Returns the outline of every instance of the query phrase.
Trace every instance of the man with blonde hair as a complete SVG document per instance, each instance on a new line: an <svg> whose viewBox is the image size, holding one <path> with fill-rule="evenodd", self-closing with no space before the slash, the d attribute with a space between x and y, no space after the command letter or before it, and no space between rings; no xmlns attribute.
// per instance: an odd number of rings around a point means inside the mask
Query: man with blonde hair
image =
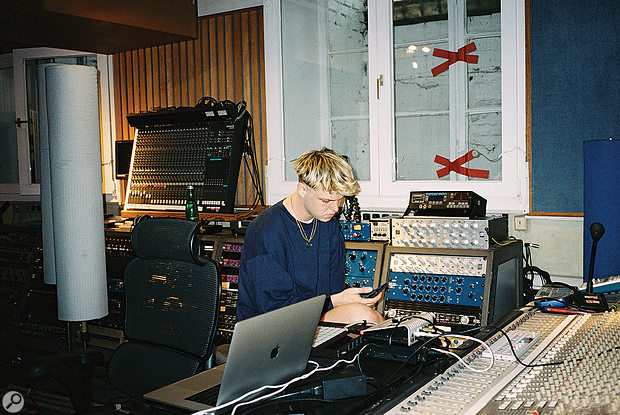
<svg viewBox="0 0 620 415"><path fill-rule="evenodd" d="M348 162L339 153L327 148L308 152L295 159L293 166L298 176L295 192L266 210L253 220L247 230L240 264L237 315L238 321L279 308L322 294L327 296L323 317L324 321L349 323L359 321L380 322L384 318L372 308L379 298L362 298L360 294L370 292L370 287L345 289L345 246L339 223L335 217L345 197L359 194L360 187Z"/></svg>

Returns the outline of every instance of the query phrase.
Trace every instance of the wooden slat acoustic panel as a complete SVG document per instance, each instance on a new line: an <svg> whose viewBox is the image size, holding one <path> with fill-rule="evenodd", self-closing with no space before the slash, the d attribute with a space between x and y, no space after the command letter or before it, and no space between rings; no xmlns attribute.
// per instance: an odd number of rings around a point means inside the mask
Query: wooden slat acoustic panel
<svg viewBox="0 0 620 415"><path fill-rule="evenodd" d="M135 132L128 124L126 116L136 112L176 106L193 106L203 97L212 97L218 101L229 100L235 102L245 101L252 117L256 158L261 184L264 184L264 168L267 157L266 126L265 108L263 24L262 7L198 18L198 39L114 54L114 71L117 139L133 139ZM241 205L251 205L257 196L247 167L243 166L240 170L236 204Z"/></svg>

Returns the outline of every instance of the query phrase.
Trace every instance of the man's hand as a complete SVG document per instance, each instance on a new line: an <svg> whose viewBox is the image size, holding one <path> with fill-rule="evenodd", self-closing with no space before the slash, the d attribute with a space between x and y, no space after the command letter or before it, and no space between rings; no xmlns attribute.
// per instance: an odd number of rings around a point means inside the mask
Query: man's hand
<svg viewBox="0 0 620 415"><path fill-rule="evenodd" d="M363 293L368 293L372 291L372 287L362 287L360 288L350 288L346 289L339 293L331 295L330 300L331 298L332 305L335 307L346 304L353 303L360 303L370 307L374 305L378 302L381 297L381 294L371 298L364 298L359 295Z"/></svg>

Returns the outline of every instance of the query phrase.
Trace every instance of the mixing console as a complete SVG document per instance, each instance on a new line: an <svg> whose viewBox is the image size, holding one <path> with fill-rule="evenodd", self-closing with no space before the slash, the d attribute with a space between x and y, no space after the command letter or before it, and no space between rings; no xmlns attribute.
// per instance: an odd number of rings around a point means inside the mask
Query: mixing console
<svg viewBox="0 0 620 415"><path fill-rule="evenodd" d="M517 342L513 345L518 349L525 343L531 343L518 353L522 364L515 359L492 359L486 348L481 345L463 358L468 367L458 361L441 374L408 396L398 399L398 403L385 413L392 415L419 414L507 414L611 414L620 412L620 385L617 381L620 371L620 313L614 312L571 316L526 312L502 329ZM496 333L486 342L494 352L501 353L505 348L504 334Z"/></svg>
<svg viewBox="0 0 620 415"><path fill-rule="evenodd" d="M184 210L186 201L188 185L194 187L199 212L233 213L234 209L234 202L247 125L246 115L236 119L213 121L198 121L169 124L143 126L137 131L132 158L125 205L125 209L156 210Z"/></svg>

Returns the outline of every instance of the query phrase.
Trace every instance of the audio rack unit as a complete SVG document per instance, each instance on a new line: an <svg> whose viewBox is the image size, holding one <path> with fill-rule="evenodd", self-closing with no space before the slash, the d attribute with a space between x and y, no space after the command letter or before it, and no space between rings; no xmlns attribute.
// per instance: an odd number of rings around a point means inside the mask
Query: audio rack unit
<svg viewBox="0 0 620 415"><path fill-rule="evenodd" d="M369 223L363 222L340 222L341 231L344 237L345 241L370 241L371 237L371 228Z"/></svg>
<svg viewBox="0 0 620 415"><path fill-rule="evenodd" d="M446 216L476 218L486 216L486 200L472 191L438 191L428 192L412 191L410 194L409 204L404 216L409 215L412 211L415 216Z"/></svg>
<svg viewBox="0 0 620 415"><path fill-rule="evenodd" d="M168 109L144 113L132 114L127 116L130 125L137 128L132 155L124 210L168 210L177 211L185 209L188 185L194 186L199 212L212 213L233 213L239 172L247 133L249 114L244 110L237 114L236 105L220 104L208 107L204 106Z"/></svg>
<svg viewBox="0 0 620 415"><path fill-rule="evenodd" d="M74 325L57 319L57 286L44 283L42 234L40 225L24 224L22 225L0 225L0 294L2 298L0 305L0 327L2 334L0 338L0 380L11 375L15 363L26 361L47 354L65 351L73 344Z"/></svg>
<svg viewBox="0 0 620 415"><path fill-rule="evenodd" d="M398 218L392 218L391 223L391 241L393 246L403 246L437 248L482 249L487 249L492 245L505 240L508 235L508 221L507 216L489 216L484 218L472 219L457 217L452 218L446 217L413 216Z"/></svg>
<svg viewBox="0 0 620 415"><path fill-rule="evenodd" d="M346 254L345 255L345 282L348 287L377 287L379 284L384 249L385 245L382 243L377 243L353 241L345 241Z"/></svg>
<svg viewBox="0 0 620 415"><path fill-rule="evenodd" d="M458 329L465 329L493 323L511 311L522 306L522 241L516 240L506 245L497 245L485 250L395 247L390 246L385 249L382 281L388 282L389 287L379 308L386 317L402 317L422 311L435 313L437 324Z"/></svg>
<svg viewBox="0 0 620 415"><path fill-rule="evenodd" d="M221 304L218 328L218 335L222 336L225 341L230 342L236 321L236 312L238 297L238 283L240 264L240 260L243 247L244 238L234 237L228 237L221 236L214 259L220 265L222 290L221 293Z"/></svg>
<svg viewBox="0 0 620 415"><path fill-rule="evenodd" d="M375 218L369 220L370 226L370 241L380 241L389 242L391 239L391 219L386 217L387 218Z"/></svg>
<svg viewBox="0 0 620 415"><path fill-rule="evenodd" d="M89 334L88 343L89 347L98 347L106 349L114 349L122 342L123 336L125 313L124 284L124 270L127 265L135 256L131 246L130 231L126 229L106 229L105 234L106 273L108 296L108 314L101 318L87 322L87 330Z"/></svg>

